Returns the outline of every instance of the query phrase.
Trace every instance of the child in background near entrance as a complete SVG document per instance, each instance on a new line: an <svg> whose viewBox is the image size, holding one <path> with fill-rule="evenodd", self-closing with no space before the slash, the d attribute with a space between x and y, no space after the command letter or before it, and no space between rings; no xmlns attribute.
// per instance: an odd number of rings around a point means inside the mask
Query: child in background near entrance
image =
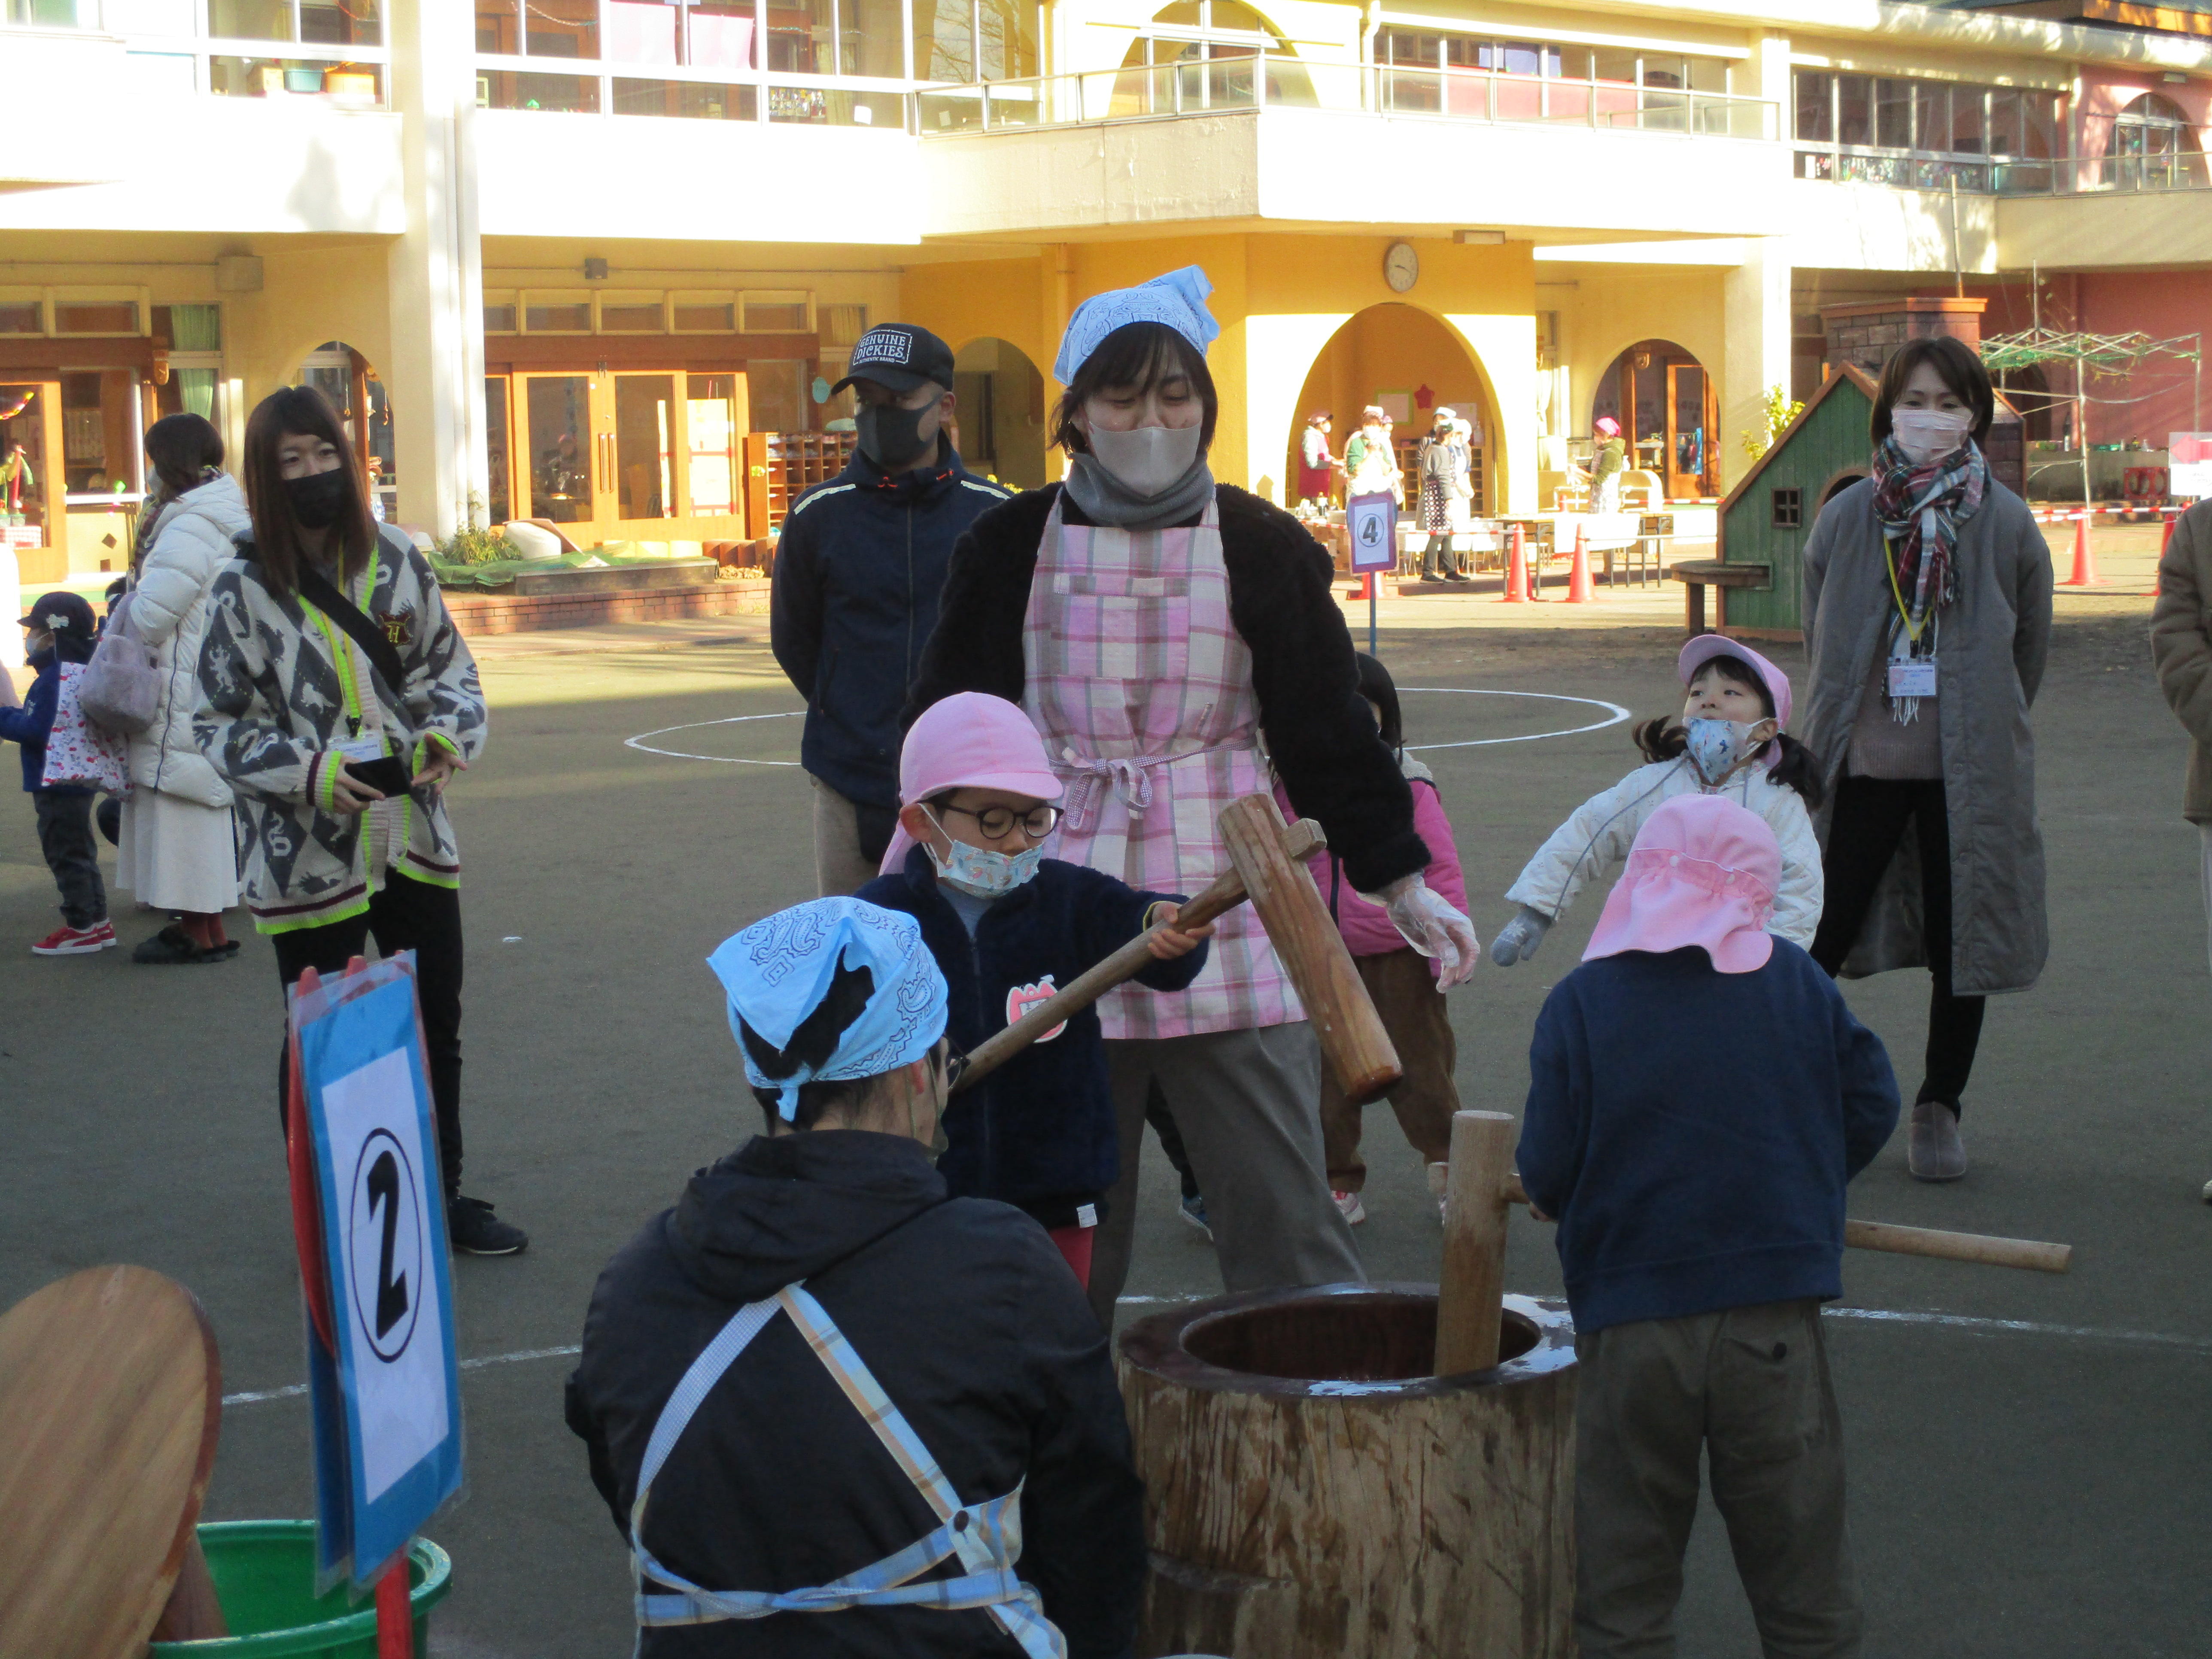
<svg viewBox="0 0 2212 1659"><path fill-rule="evenodd" d="M1536 1024L1518 1167L1534 1212L1559 1220L1558 1248L1577 1333L1577 1634L1583 1659L1634 1659L1674 1651L1672 1630L1704 1455L1765 1654L1850 1659L1860 1652L1862 1608L1847 1530L1839 1415L1822 1341L1820 1302L1840 1296L1845 1187L1893 1132L1900 1101L1886 1052L1808 954L1767 927L1783 867L1778 841L1761 817L1716 796L1670 799L1644 825L1579 966L1548 995Z"/></svg>
<svg viewBox="0 0 2212 1659"><path fill-rule="evenodd" d="M33 795L40 848L61 893L64 925L30 947L34 955L58 956L94 953L115 945L93 830L93 790L85 787L44 784L48 744L54 726L64 665L88 663L99 630L88 603L75 592L54 592L40 597L20 623L27 630L27 659L37 675L22 705L0 707L0 738L21 744L23 789ZM5 702L14 702L12 682Z"/></svg>
<svg viewBox="0 0 2212 1659"><path fill-rule="evenodd" d="M1686 793L1723 794L1765 819L1782 848L1782 872L1770 927L1778 935L1809 950L1824 904L1822 861L1808 812L1825 797L1819 760L1784 731L1793 709L1790 680L1778 667L1744 644L1714 634L1690 640L1678 657L1678 672L1687 690L1680 724L1654 719L1637 729L1635 739L1649 763L1580 806L1533 857L1505 896L1522 907L1492 941L1492 959L1503 968L1529 959L1587 881L1625 857L1639 830L1664 802Z"/></svg>
<svg viewBox="0 0 2212 1659"><path fill-rule="evenodd" d="M914 916L951 989L948 1036L958 1052L971 1049L1139 933L1151 930L1152 963L1135 981L1158 992L1185 989L1203 969L1211 926L1176 929L1180 896L1143 892L1084 866L1042 857L1042 844L1055 830L1061 792L1034 726L1015 704L973 691L936 702L909 729L902 749L898 826L878 876L854 896ZM944 1115L940 1170L953 1196L997 1199L1025 1211L1046 1228L1087 1289L1094 1229L1119 1172L1117 1126L1097 1013L1086 1007L951 1102Z"/></svg>
<svg viewBox="0 0 2212 1659"><path fill-rule="evenodd" d="M1435 961L1409 945L1382 908L1360 896L1343 877L1341 860L1324 850L1308 862L1397 1054L1405 1074L1387 1097L1406 1139L1424 1158L1431 1192L1442 1205L1453 1114L1461 1107L1453 1077L1457 1048ZM1456 908L1465 909L1465 885L1452 830L1430 769L1405 754L1401 712L1395 682L1381 661L1363 652L1355 657L1359 690L1410 787L1415 827L1431 854L1425 882ZM1361 1196L1367 1169L1359 1152L1363 1108L1349 1101L1324 1066L1319 1109L1332 1197L1352 1225L1366 1220ZM1297 817L1279 784L1276 793L1288 817Z"/></svg>

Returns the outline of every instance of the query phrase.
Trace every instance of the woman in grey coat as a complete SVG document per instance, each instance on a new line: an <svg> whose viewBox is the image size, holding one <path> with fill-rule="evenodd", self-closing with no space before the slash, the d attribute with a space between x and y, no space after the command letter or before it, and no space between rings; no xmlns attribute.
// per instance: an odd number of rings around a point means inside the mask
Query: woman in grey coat
<svg viewBox="0 0 2212 1659"><path fill-rule="evenodd" d="M2047 954L2044 855L2035 814L2030 708L2044 671L2051 614L2052 574L2047 546L2025 502L1991 477L1978 447L1994 417L1991 382L1972 350L1953 338L1908 342L1886 364L1871 419L1875 471L1824 507L1803 557L1803 611L1810 674L1802 736L1826 760L1830 805L1822 818L1826 904L1811 953L1825 969L1856 976L1925 964L1933 980L1923 1077L1912 1112L1907 1165L1919 1180L1955 1181L1966 1168L1958 1121L1989 994L2029 988Z"/></svg>

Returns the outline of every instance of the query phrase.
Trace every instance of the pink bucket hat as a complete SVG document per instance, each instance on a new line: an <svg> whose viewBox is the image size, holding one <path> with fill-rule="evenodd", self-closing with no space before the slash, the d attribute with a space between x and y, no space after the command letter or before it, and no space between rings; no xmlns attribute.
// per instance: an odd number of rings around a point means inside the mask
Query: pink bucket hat
<svg viewBox="0 0 2212 1659"><path fill-rule="evenodd" d="M1624 872L1608 896L1583 957L1584 962L1629 951L1668 952L1693 945L1705 950L1719 972L1732 974L1756 971L1769 961L1774 944L1765 927L1781 873L1781 854L1773 832L1761 817L1723 797L1690 794L1667 799L1648 819L1633 843Z"/></svg>
<svg viewBox="0 0 2212 1659"><path fill-rule="evenodd" d="M1051 769L1041 738L1027 715L1015 704L988 694L966 691L941 700L922 714L908 730L901 751L900 795L902 805L910 805L956 788L990 788L1054 802L1061 797L1065 787ZM907 851L916 843L902 830L894 834L878 873L889 873L902 866Z"/></svg>
<svg viewBox="0 0 2212 1659"><path fill-rule="evenodd" d="M1706 663L1717 657L1733 656L1748 664L1757 672L1773 703L1778 729L1786 730L1791 716L1793 702L1790 683L1786 674L1765 658L1740 641L1716 633L1692 637L1683 647L1678 659L1678 672L1686 688Z"/></svg>

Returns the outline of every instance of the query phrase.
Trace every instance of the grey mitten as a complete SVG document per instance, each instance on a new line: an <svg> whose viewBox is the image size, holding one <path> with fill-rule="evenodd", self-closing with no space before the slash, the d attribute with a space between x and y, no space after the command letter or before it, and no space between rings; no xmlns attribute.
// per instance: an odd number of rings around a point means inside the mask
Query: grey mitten
<svg viewBox="0 0 2212 1659"><path fill-rule="evenodd" d="M1553 921L1532 907L1525 906L1498 932L1491 948L1492 959L1499 967L1510 967L1531 958L1535 953Z"/></svg>

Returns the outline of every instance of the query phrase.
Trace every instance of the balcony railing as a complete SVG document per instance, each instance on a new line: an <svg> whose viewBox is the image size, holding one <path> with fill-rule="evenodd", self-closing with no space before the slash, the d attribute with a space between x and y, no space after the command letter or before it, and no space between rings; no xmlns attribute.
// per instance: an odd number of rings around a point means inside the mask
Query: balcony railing
<svg viewBox="0 0 2212 1659"><path fill-rule="evenodd" d="M2212 188L2212 172L2203 154L2193 152L2066 159L1968 157L1835 146L1810 148L1800 143L1796 152L1796 173L1800 179L1880 184L1908 190L1947 191L1954 184L1960 191L2012 197L2128 193Z"/></svg>
<svg viewBox="0 0 2212 1659"><path fill-rule="evenodd" d="M1682 90L1470 70L1363 65L1257 51L1133 67L953 87L925 88L916 94L920 131L923 137L1164 118L1271 107L1338 110L1357 113L1440 117L1502 124L1526 124L1772 140L1778 132L1778 107L1771 101Z"/></svg>

